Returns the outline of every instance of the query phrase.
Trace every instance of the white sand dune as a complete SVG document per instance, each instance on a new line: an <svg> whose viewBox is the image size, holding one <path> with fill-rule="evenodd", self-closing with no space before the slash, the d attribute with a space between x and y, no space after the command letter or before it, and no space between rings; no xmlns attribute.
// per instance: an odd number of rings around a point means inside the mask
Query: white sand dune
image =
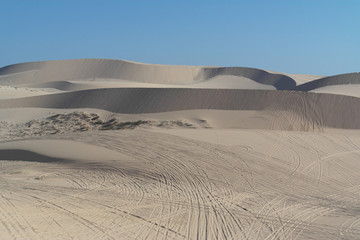
<svg viewBox="0 0 360 240"><path fill-rule="evenodd" d="M308 82L299 85L294 88L294 90L301 91L305 91L317 93L324 93L341 95L357 97L360 97L360 73L351 73L347 74L344 74L317 79L313 81Z"/></svg>
<svg viewBox="0 0 360 240"><path fill-rule="evenodd" d="M259 69L236 67L216 67L178 66L156 65L131 62L119 60L97 59L79 59L77 60L49 61L17 64L4 67L0 69L0 83L4 83L14 85L60 81L84 80L91 81L102 79L112 79L129 80L135 82L167 84L190 84L208 80L217 76L235 76L247 78L259 83L274 86L278 89L283 89L293 87L296 85L295 81L290 77L280 74L275 74Z"/></svg>
<svg viewBox="0 0 360 240"><path fill-rule="evenodd" d="M103 59L81 59L77 60L51 61L16 64L0 68L0 239L357 239L360 234L360 174L360 121L360 96L357 92L359 72L327 77L281 73L258 69L237 67L177 66L156 65Z"/></svg>
<svg viewBox="0 0 360 240"><path fill-rule="evenodd" d="M283 73L274 71L266 70L267 72L275 74L281 74L289 77L293 79L296 83L296 85L304 84L305 83L322 78L324 77L322 76L317 75L301 74L295 74Z"/></svg>
<svg viewBox="0 0 360 240"><path fill-rule="evenodd" d="M279 124L275 121L280 121L289 130L295 130L310 129L326 127L360 129L360 123L352 119L360 117L360 99L356 97L288 91L247 90L227 89L194 89L152 88L114 88L110 89L98 89L31 97L19 99L4 100L0 101L0 108L19 108L23 107L58 108L63 109L72 108L96 108L118 113L133 114L152 113L187 110L205 109L226 110L248 110L273 112L268 116L269 126ZM344 108L344 105L349 107Z"/></svg>
<svg viewBox="0 0 360 240"><path fill-rule="evenodd" d="M322 78L299 85L294 88L295 90L300 91L309 91L316 90L316 89L328 86L340 85L355 84L360 84L360 73L347 73L349 74L344 74L327 77Z"/></svg>

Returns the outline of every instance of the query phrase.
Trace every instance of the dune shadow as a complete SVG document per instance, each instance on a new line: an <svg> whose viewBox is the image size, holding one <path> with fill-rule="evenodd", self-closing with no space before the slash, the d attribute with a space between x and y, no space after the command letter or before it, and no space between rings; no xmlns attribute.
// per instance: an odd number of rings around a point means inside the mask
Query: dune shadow
<svg viewBox="0 0 360 240"><path fill-rule="evenodd" d="M68 163L75 162L72 160L66 159L47 156L30 151L26 150L12 149L9 149L5 150L0 150L0 162L1 160L14 161L23 161L32 162L51 163Z"/></svg>

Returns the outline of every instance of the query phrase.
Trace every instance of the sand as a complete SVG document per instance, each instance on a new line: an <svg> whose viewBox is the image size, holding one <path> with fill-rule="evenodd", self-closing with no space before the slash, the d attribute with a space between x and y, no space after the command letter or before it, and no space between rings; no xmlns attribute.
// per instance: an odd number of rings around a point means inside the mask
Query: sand
<svg viewBox="0 0 360 240"><path fill-rule="evenodd" d="M0 69L0 239L356 239L360 234L360 190L359 186L360 126L360 100L356 90L360 74L355 73L326 77L297 74L288 74L256 69L236 67L180 66L156 65L104 59L83 59L15 64Z"/></svg>

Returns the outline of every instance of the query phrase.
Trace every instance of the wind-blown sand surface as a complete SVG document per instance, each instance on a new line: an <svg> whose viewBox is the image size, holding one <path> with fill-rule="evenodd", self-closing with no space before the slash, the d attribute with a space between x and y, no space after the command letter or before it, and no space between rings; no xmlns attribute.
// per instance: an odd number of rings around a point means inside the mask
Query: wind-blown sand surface
<svg viewBox="0 0 360 240"><path fill-rule="evenodd" d="M360 121L360 98L353 89L360 83L360 73L354 73L328 77L280 73L250 68L153 65L116 60L83 59L18 64L0 68L0 239L358 239L360 235Z"/></svg>

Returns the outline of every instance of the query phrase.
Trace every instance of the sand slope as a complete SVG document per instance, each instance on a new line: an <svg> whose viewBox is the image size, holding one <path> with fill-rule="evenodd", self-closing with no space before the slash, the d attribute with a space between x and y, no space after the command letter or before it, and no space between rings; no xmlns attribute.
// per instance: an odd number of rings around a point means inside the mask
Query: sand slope
<svg viewBox="0 0 360 240"><path fill-rule="evenodd" d="M232 133L232 146L224 146L161 133L133 130L85 133L33 140L31 145L25 141L12 142L2 146L8 150L1 150L1 213L7 217L0 226L0 231L3 239L30 237L34 239L39 237L57 239L69 238L98 239L160 238L183 239L264 239L268 238L283 239L337 239L356 239L360 232L358 225L359 178L358 173L359 136L325 135L310 133L238 131ZM95 161L86 157L86 150L101 148L104 156ZM49 149L59 149L67 140L66 152L53 151L49 156ZM190 135L202 135L196 129ZM210 134L223 134L218 129ZM114 152L121 156L114 157ZM11 158L7 157L12 152Z"/></svg>

